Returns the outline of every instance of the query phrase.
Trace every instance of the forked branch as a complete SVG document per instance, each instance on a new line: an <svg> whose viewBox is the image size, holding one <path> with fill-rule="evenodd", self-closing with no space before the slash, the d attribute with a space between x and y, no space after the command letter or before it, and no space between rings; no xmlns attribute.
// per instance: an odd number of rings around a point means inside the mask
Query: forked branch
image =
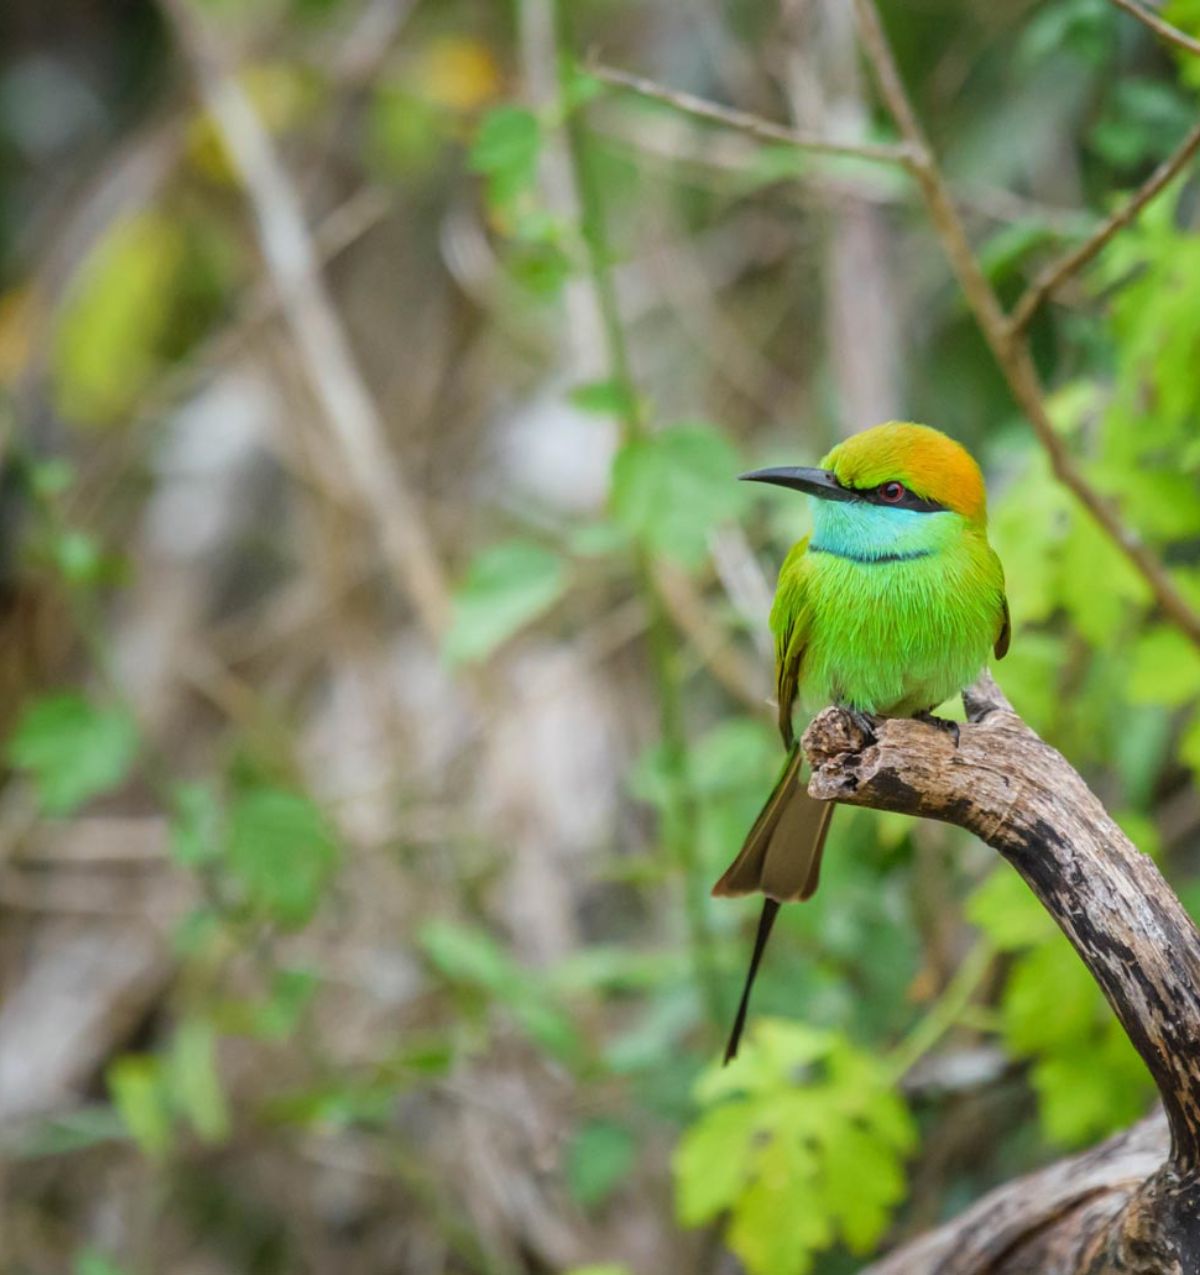
<svg viewBox="0 0 1200 1275"><path fill-rule="evenodd" d="M943 1275L1007 1275L1036 1270L1041 1275L1167 1275L1200 1272L1200 933L1152 861L1134 847L1072 767L1019 718L987 675L964 695L969 717L958 738L913 720L884 720L870 736L843 709L826 709L810 725L803 742L814 771L808 790L814 797L941 820L966 828L1002 854L1020 874L1066 935L1095 978L1159 1088L1171 1139L1138 1143L1167 1153L1102 1181L1079 1172L1062 1177L1054 1206L1044 1177L1023 1193L1017 1183L1004 1188L1004 1209L991 1196L968 1215L956 1239L920 1261L907 1249L876 1267L877 1274L916 1270ZM1000 1251L979 1217L1004 1218L1006 1238Z"/></svg>
<svg viewBox="0 0 1200 1275"><path fill-rule="evenodd" d="M1027 324L1043 301L1082 268L1184 168L1200 148L1200 126L1193 130L1155 173L1086 241L1038 274L1010 314L1006 314L984 271L901 78L873 0L854 0L863 49L876 77L884 103L902 137L899 146L833 142L796 131L743 111L722 106L614 68L594 64L588 69L602 81L671 106L682 113L748 134L759 140L815 153L843 155L899 165L916 179L933 231L1015 399L1049 458L1054 475L1074 495L1145 582L1162 614L1200 647L1200 612L1191 605L1159 558L1125 522L1113 501L1092 485L1050 419L1041 382L1031 356L1026 333Z"/></svg>
<svg viewBox="0 0 1200 1275"><path fill-rule="evenodd" d="M980 265L945 180L937 164L900 75L874 0L854 0L862 47L876 77L883 101L903 138L919 156L916 175L932 226L979 326L1008 383L1013 396L1048 455L1055 475L1076 497L1144 579L1162 611L1194 643L1200 647L1200 614L1191 606L1159 559L1123 520L1113 502L1091 485L1054 427L1046 407L1044 393L1023 332L1012 327Z"/></svg>

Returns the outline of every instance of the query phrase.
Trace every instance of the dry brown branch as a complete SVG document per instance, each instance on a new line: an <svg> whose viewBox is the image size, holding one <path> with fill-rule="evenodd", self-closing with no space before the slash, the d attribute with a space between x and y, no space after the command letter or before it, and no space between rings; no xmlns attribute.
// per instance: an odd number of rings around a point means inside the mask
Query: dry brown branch
<svg viewBox="0 0 1200 1275"><path fill-rule="evenodd" d="M1099 1146L997 1188L948 1223L904 1245L866 1268L860 1275L963 1275L967 1272L987 1272L998 1275L1016 1271L1046 1275L1081 1269L1069 1249L1073 1235L1084 1229L1086 1216L1106 1217L1126 1205L1136 1188L1156 1172L1169 1152L1169 1129L1164 1115L1159 1112ZM1035 1233L1047 1227L1053 1228L1051 1242L1059 1251L1032 1251L1029 1246Z"/></svg>
<svg viewBox="0 0 1200 1275"><path fill-rule="evenodd" d="M1131 15L1146 26L1158 36L1176 46L1200 57L1200 42L1164 20L1154 13L1144 8L1133 0L1111 0L1115 5Z"/></svg>
<svg viewBox="0 0 1200 1275"><path fill-rule="evenodd" d="M606 84L629 90L647 99L659 101L691 116L750 135L760 141L791 146L819 154L846 157L910 167L914 157L906 146L838 142L772 122L750 113L717 104L687 92L668 88L646 78L599 63L588 65L589 73Z"/></svg>
<svg viewBox="0 0 1200 1275"><path fill-rule="evenodd" d="M1145 580L1161 610L1194 643L1200 647L1200 613L1191 607L1155 554L1123 520L1115 506L1089 483L1050 420L1040 381L1022 333L1010 333L1007 318L972 249L968 235L902 81L873 0L854 0L863 48L875 74L884 103L915 157L913 168L936 236L1014 396L1050 459L1055 475L1077 498Z"/></svg>
<svg viewBox="0 0 1200 1275"><path fill-rule="evenodd" d="M1003 1210L992 1196L963 1219L953 1240L940 1246L938 1258L914 1259L908 1249L880 1271L920 1270L945 1275L1002 1275L1036 1271L1043 1275L1169 1275L1200 1271L1200 934L1153 862L1132 845L1076 772L1017 716L990 677L985 675L964 697L969 719L958 737L911 720L881 720L869 735L844 709L828 708L811 723L803 742L814 770L808 791L817 798L931 818L963 826L1001 853L1019 872L1088 966L1159 1088L1171 1136L1166 1162L1142 1165L1135 1178L1097 1184L1078 1162L1058 1171L1062 1187L1054 1197L1044 1175L1010 1187Z"/></svg>
<svg viewBox="0 0 1200 1275"><path fill-rule="evenodd" d="M1043 269L1017 300L1010 313L1007 330L1010 340L1024 330L1041 304L1058 290L1066 280L1078 272L1091 261L1124 226L1128 225L1155 196L1184 168L1200 147L1200 125L1196 125L1187 135L1171 155L1159 165L1145 183L1118 208L1080 245Z"/></svg>
<svg viewBox="0 0 1200 1275"><path fill-rule="evenodd" d="M429 634L436 639L444 633L449 617L449 590L428 531L398 461L389 448L383 420L354 357L350 343L322 277L317 252L294 187L266 128L234 76L223 70L187 0L163 0L179 40L192 65L198 88L247 194L255 215L260 247L303 367L347 470L376 526L386 563Z"/></svg>

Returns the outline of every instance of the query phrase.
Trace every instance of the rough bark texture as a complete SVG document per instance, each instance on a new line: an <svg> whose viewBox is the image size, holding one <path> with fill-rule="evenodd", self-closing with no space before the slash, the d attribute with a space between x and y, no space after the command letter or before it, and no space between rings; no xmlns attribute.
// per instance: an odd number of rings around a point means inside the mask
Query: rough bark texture
<svg viewBox="0 0 1200 1275"><path fill-rule="evenodd" d="M833 707L818 715L805 734L804 746L814 769L809 790L814 797L933 818L966 827L1013 864L1065 933L1096 979L1158 1085L1165 1113L1095 1150L996 1191L954 1222L871 1267L872 1275L927 1272L931 1275L1106 1275L1200 1275L1200 934L1151 860L1130 843L1077 773L1018 717L989 676L964 694L969 720L957 735L913 720L880 720L869 733L850 713Z"/></svg>

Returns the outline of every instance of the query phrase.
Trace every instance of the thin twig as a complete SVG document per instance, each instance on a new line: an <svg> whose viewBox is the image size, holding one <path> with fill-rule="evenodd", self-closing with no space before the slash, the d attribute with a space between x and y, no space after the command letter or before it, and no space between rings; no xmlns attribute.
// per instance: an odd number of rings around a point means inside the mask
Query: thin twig
<svg viewBox="0 0 1200 1275"><path fill-rule="evenodd" d="M863 48L875 74L884 102L915 157L913 169L936 235L1016 400L1048 455L1055 475L1077 498L1144 579L1163 613L1194 643L1200 647L1200 614L1189 605L1160 561L1135 532L1125 525L1114 505L1089 484L1050 420L1041 385L1027 345L1020 333L1010 335L1007 318L974 253L963 224L903 84L873 0L854 0Z"/></svg>
<svg viewBox="0 0 1200 1275"><path fill-rule="evenodd" d="M449 590L428 531L419 514L418 505L387 442L383 420L355 360L348 338L320 272L319 258L294 187L266 129L236 78L221 68L187 0L163 0L185 52L192 63L199 90L241 180L255 215L260 247L305 372L348 471L376 525L385 561L431 637L439 639L449 624Z"/></svg>
<svg viewBox="0 0 1200 1275"><path fill-rule="evenodd" d="M1161 38L1195 55L1200 56L1200 41L1184 33L1152 12L1147 10L1133 0L1111 0L1114 4L1141 22Z"/></svg>
<svg viewBox="0 0 1200 1275"><path fill-rule="evenodd" d="M1041 304L1058 290L1066 280L1087 265L1121 229L1130 223L1176 175L1180 173L1200 148L1200 123L1187 135L1171 155L1158 166L1148 180L1080 245L1043 269L1021 295L1009 314L1008 333L1010 338L1024 330Z"/></svg>
<svg viewBox="0 0 1200 1275"><path fill-rule="evenodd" d="M683 113L751 136L761 141L786 145L819 154L854 158L912 168L914 157L909 147L901 145L837 142L772 122L747 112L717 104L684 91L668 88L646 78L606 65L593 63L587 66L588 73L606 84L627 89L643 97L664 103Z"/></svg>

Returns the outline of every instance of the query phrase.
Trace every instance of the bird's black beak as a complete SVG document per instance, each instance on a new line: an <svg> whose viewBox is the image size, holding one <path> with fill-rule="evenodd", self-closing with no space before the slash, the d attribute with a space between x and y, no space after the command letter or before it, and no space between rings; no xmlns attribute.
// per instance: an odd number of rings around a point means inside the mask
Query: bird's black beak
<svg viewBox="0 0 1200 1275"><path fill-rule="evenodd" d="M795 467L778 467L758 470L740 475L741 480L767 483L797 490L821 499L837 501L851 501L857 499L857 493L840 485L832 472L817 468Z"/></svg>

